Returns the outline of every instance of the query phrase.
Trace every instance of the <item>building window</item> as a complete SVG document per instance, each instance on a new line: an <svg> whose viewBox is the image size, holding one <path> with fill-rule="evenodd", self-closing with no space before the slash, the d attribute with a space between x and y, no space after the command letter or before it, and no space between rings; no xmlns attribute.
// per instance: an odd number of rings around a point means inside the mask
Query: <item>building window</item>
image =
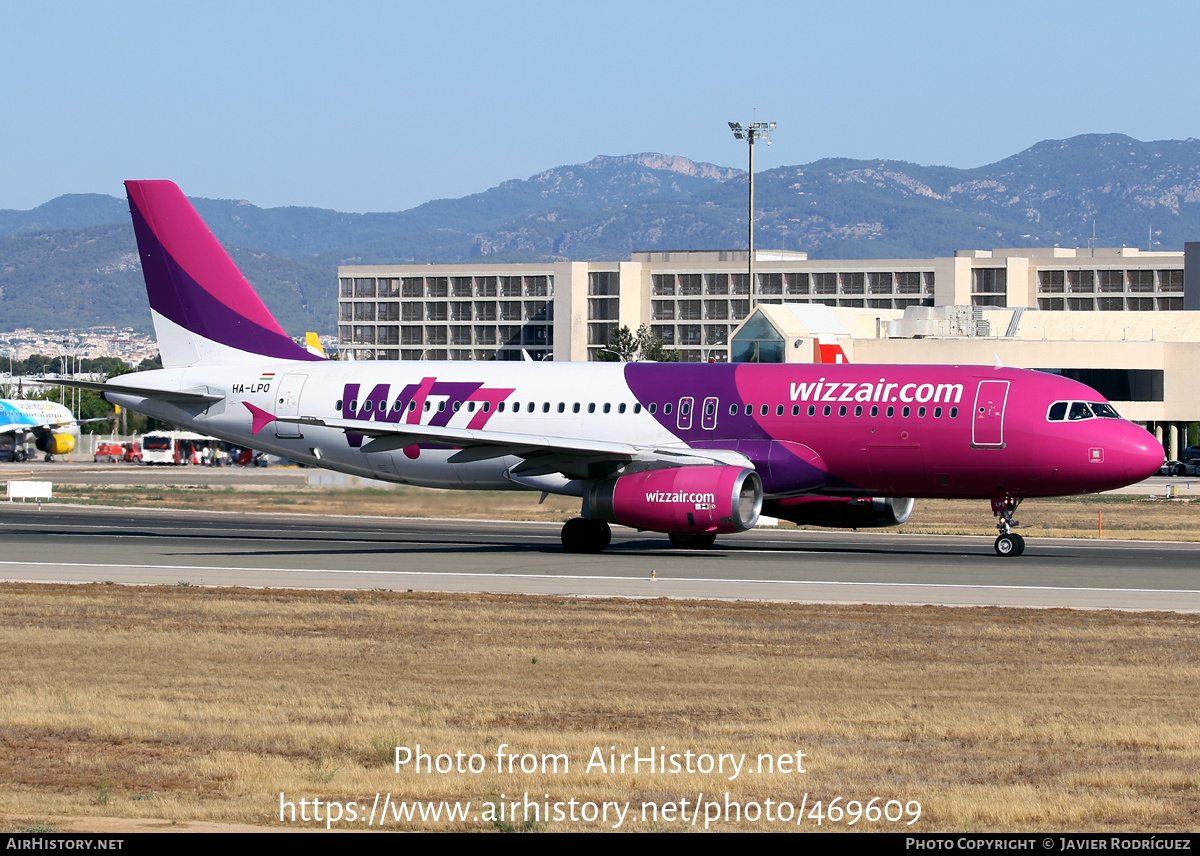
<svg viewBox="0 0 1200 856"><path fill-rule="evenodd" d="M781 295L783 292L783 275L779 273L758 274L759 288L759 293L763 295Z"/></svg>
<svg viewBox="0 0 1200 856"><path fill-rule="evenodd" d="M873 294L878 294L883 295L893 293L893 274L889 272L869 272L867 275L868 293Z"/></svg>
<svg viewBox="0 0 1200 856"><path fill-rule="evenodd" d="M917 272L901 272L896 274L896 293L901 294L920 294L922 289L921 273Z"/></svg>
<svg viewBox="0 0 1200 856"><path fill-rule="evenodd" d="M786 293L790 295L806 295L810 293L810 283L808 273L790 273L784 275L785 283Z"/></svg>
<svg viewBox="0 0 1200 856"><path fill-rule="evenodd" d="M725 295L729 293L729 279L727 274L707 274L704 276L705 282L705 293L711 295Z"/></svg>
<svg viewBox="0 0 1200 856"><path fill-rule="evenodd" d="M1127 272L1128 276L1128 288L1129 292L1141 293L1154 292L1154 272L1151 270L1131 270Z"/></svg>
<svg viewBox="0 0 1200 856"><path fill-rule="evenodd" d="M855 295L864 293L864 274L860 272L850 272L841 274L842 284L842 294L853 294Z"/></svg>
<svg viewBox="0 0 1200 856"><path fill-rule="evenodd" d="M1050 271L1038 271L1038 289L1039 293L1047 293L1056 294L1065 292L1065 271L1060 271L1050 270Z"/></svg>
<svg viewBox="0 0 1200 856"><path fill-rule="evenodd" d="M619 276L617 272L591 272L588 276L588 295L593 296L619 296Z"/></svg>
<svg viewBox="0 0 1200 856"><path fill-rule="evenodd" d="M979 268L973 270L972 305L976 306L999 307L1006 307L1007 303L1006 286L1006 268Z"/></svg>
<svg viewBox="0 0 1200 856"><path fill-rule="evenodd" d="M617 321L619 318L619 298L588 298L588 316L589 320L602 320Z"/></svg>
<svg viewBox="0 0 1200 856"><path fill-rule="evenodd" d="M833 273L812 273L813 294L822 295L833 295L837 293L837 274Z"/></svg>
<svg viewBox="0 0 1200 856"><path fill-rule="evenodd" d="M371 298L375 297L375 280L372 278L354 278L354 297L359 298Z"/></svg>
<svg viewBox="0 0 1200 856"><path fill-rule="evenodd" d="M1182 293L1184 289L1183 274L1183 270L1160 270L1158 290L1165 293Z"/></svg>
<svg viewBox="0 0 1200 856"><path fill-rule="evenodd" d="M354 321L371 321L375 320L375 304L368 302L357 302L353 304L354 308Z"/></svg>
<svg viewBox="0 0 1200 856"><path fill-rule="evenodd" d="M1096 272L1099 284L1099 292L1124 292L1125 276L1123 270L1101 270Z"/></svg>

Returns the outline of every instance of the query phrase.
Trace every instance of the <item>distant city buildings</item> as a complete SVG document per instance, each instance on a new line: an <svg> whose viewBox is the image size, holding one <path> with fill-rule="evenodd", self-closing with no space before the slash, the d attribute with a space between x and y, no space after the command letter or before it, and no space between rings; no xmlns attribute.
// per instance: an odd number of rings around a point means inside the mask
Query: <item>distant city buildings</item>
<svg viewBox="0 0 1200 856"><path fill-rule="evenodd" d="M118 358L133 366L158 354L158 346L154 337L136 333L130 328L97 327L78 330L57 330L38 332L25 328L9 332L0 332L0 355L15 360L22 360L34 355L93 359L107 357ZM7 370L7 366L1 366L0 370Z"/></svg>

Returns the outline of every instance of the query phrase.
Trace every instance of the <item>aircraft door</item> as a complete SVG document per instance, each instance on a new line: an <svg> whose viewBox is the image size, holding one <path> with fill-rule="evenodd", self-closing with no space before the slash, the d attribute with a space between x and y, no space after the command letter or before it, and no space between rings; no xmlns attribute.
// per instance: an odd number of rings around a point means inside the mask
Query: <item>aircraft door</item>
<svg viewBox="0 0 1200 856"><path fill-rule="evenodd" d="M299 409L301 392L307 377L304 373L290 373L284 375L280 381L274 397L276 417L296 417L300 415ZM299 438L303 436L300 430L300 426L294 423L277 422L273 422L276 438Z"/></svg>
<svg viewBox="0 0 1200 856"><path fill-rule="evenodd" d="M702 414L702 428L706 430L714 430L716 426L717 412L719 405L719 400L715 397L709 397L704 399Z"/></svg>
<svg viewBox="0 0 1200 856"><path fill-rule="evenodd" d="M978 385L973 413L972 438L972 448L1003 448L1005 444L1003 438L1004 414L1010 381L1001 381L983 380Z"/></svg>
<svg viewBox="0 0 1200 856"><path fill-rule="evenodd" d="M678 403L677 427L681 430L690 430L692 426L694 402L693 397L681 397Z"/></svg>

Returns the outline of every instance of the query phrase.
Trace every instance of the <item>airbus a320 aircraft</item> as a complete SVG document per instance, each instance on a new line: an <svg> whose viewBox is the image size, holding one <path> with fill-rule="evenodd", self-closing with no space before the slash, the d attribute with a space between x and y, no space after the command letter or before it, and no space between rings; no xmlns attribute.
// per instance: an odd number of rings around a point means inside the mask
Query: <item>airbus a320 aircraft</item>
<svg viewBox="0 0 1200 856"><path fill-rule="evenodd" d="M1025 548L1012 515L1022 499L1098 492L1140 481L1157 470L1165 455L1151 434L1122 418L1094 389L1058 376L1016 369L922 365L425 362L341 362L324 360L291 341L177 187L166 180L125 183L164 369L121 376L99 386L108 400L202 433L330 469L407 484L463 489L525 489L581 497L582 512L561 529L567 551L600 552L610 543L610 523L668 534L676 546L709 547L716 535L748 530L762 513L800 523L853 528L901 524L909 517L915 496L988 499L1001 531L994 548L1000 556L1018 556Z"/></svg>
<svg viewBox="0 0 1200 856"><path fill-rule="evenodd" d="M70 454L78 445L80 433L79 423L67 407L57 402L38 399L0 399L0 442L11 445L12 452L7 453L10 460L24 460L26 439L32 434L37 449L48 456Z"/></svg>

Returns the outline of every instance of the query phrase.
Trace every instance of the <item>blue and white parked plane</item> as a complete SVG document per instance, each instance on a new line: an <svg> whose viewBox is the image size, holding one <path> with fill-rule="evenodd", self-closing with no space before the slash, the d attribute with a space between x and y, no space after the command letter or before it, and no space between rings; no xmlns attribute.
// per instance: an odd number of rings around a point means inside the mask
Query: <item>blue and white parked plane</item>
<svg viewBox="0 0 1200 856"><path fill-rule="evenodd" d="M1059 376L994 366L852 365L835 360L810 365L478 362L337 362L323 359L289 339L178 188L166 180L125 183L164 369L116 377L105 384L67 383L102 390L107 400L198 432L327 468L401 483L461 489L526 489L581 497L582 515L564 525L561 540L570 552L600 552L610 543L610 522L668 534L676 545L708 546L717 535L750 529L761 512L797 522L838 527L895 525L907 519L916 496L988 499L1000 533L994 548L1002 556L1020 555L1025 546L1012 515L1023 498L1096 492L1134 483L1158 471L1164 450L1147 431L1119 417L1101 395L1084 385Z"/></svg>
<svg viewBox="0 0 1200 856"><path fill-rule="evenodd" d="M57 402L35 399L0 399L0 444L11 448L8 460L24 460L26 443L32 435L37 449L48 456L68 454L78 446L80 435L79 422L67 407Z"/></svg>

